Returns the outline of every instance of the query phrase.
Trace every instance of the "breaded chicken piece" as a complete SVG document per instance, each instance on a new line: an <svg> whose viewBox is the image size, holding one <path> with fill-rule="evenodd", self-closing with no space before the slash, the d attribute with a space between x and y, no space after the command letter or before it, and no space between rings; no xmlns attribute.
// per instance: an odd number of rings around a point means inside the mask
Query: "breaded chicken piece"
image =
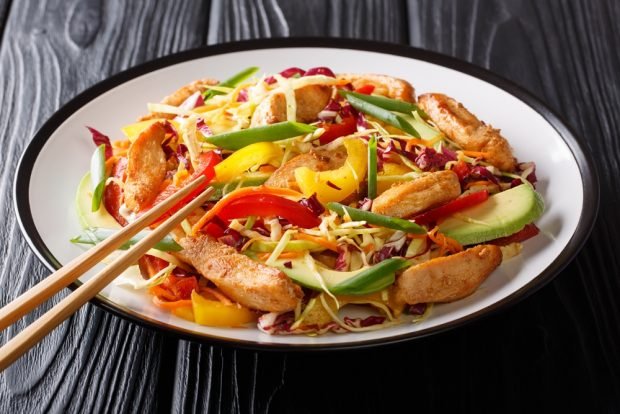
<svg viewBox="0 0 620 414"><path fill-rule="evenodd" d="M502 253L500 247L493 245L478 245L459 253L444 257L439 257L423 263L410 267L397 277L395 284L390 289L390 305L396 310L401 310L405 304L411 304L441 302L451 302L467 296L474 292L479 286L502 262Z"/></svg>
<svg viewBox="0 0 620 414"><path fill-rule="evenodd" d="M391 98L413 103L415 100L415 91L412 85L407 81L389 76L376 74L359 74L346 73L342 74L338 74L337 78L350 82L355 89L368 84L375 86L373 93Z"/></svg>
<svg viewBox="0 0 620 414"><path fill-rule="evenodd" d="M444 170L425 175L412 181L397 184L385 191L376 198L372 205L372 212L401 218L410 216L428 209L441 205L458 197L461 193L461 189L458 177L455 173L450 170Z"/></svg>
<svg viewBox="0 0 620 414"><path fill-rule="evenodd" d="M189 97L196 92L201 92L205 91L207 86L213 86L219 83L216 79L204 78L190 83L182 87L170 95L166 96L160 103L173 106L179 106ZM172 119L176 116L172 114L156 113L151 113L140 118L139 121L143 121L151 119L160 118Z"/></svg>
<svg viewBox="0 0 620 414"><path fill-rule="evenodd" d="M429 116L441 131L445 133L447 137L466 150L483 152L487 153L485 160L504 171L513 171L516 167L516 162L508 141L502 136L498 130L480 120L457 101L443 94L432 93L420 95L418 104Z"/></svg>
<svg viewBox="0 0 620 414"><path fill-rule="evenodd" d="M316 121L319 112L324 109L331 97L333 90L331 86L323 85L309 85L295 90L296 110L296 122L308 123ZM251 123L252 127L287 121L286 100L284 94L280 93L276 93L269 96L260 103L255 110L252 116Z"/></svg>
<svg viewBox="0 0 620 414"><path fill-rule="evenodd" d="M155 199L160 190L160 187L165 178L167 169L166 156L161 146L162 142L165 137L165 129L162 123L156 122L144 130L130 146L128 152L128 160L126 172L126 180L124 186L124 202L127 207L136 212L150 205Z"/></svg>
<svg viewBox="0 0 620 414"><path fill-rule="evenodd" d="M240 304L252 309L271 312L281 312L294 310L299 303L303 295L301 288L295 284L283 273L279 270L254 261L248 257L239 253L233 248L204 235L196 237L187 237L178 241L184 250L178 254L182 259L190 263L204 276L211 281L229 297Z"/></svg>
<svg viewBox="0 0 620 414"><path fill-rule="evenodd" d="M291 182L295 182L295 177L294 173L295 169L304 166L309 168L314 171L325 171L340 168L344 163L347 157L346 149L342 145L334 150L329 150L321 148L313 150L307 153L298 155L281 165L270 177L264 184L271 187L287 188Z"/></svg>

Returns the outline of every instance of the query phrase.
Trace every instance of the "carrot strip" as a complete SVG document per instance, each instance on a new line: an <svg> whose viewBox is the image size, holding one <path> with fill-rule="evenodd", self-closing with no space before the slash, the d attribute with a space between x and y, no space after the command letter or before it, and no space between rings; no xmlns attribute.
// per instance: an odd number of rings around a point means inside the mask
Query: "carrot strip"
<svg viewBox="0 0 620 414"><path fill-rule="evenodd" d="M170 310L175 309L181 307L192 307L192 301L188 299L187 300L167 301L162 301L159 297L155 296L153 298L153 303L160 308Z"/></svg>
<svg viewBox="0 0 620 414"><path fill-rule="evenodd" d="M278 258L283 259L293 259L299 257L303 255L303 252L290 251L288 252L282 252L278 257ZM266 253L261 253L256 256L262 261L266 261L270 256L272 252L264 252Z"/></svg>
<svg viewBox="0 0 620 414"><path fill-rule="evenodd" d="M467 183L465 187L467 189L473 186L484 185L484 186L488 186L492 184L490 181L486 180L482 180L478 181L475 181Z"/></svg>
<svg viewBox="0 0 620 414"><path fill-rule="evenodd" d="M424 146L427 147L429 143L421 139L410 138L412 139L408 139L406 145L405 149L406 151L410 151L413 146L418 145Z"/></svg>
<svg viewBox="0 0 620 414"><path fill-rule="evenodd" d="M463 150L462 153L467 156L469 157L476 158L487 158L490 154L489 152L471 151L467 150Z"/></svg>
<svg viewBox="0 0 620 414"><path fill-rule="evenodd" d="M160 299L164 299L172 302L177 300L177 298L165 289L159 286L154 286L150 288L149 289L149 293L159 298Z"/></svg>
<svg viewBox="0 0 620 414"><path fill-rule="evenodd" d="M455 240L446 236L443 234L439 233L439 228L436 226L431 230L427 233L429 238L436 244L440 246L440 255L447 253L445 252L454 253L459 252L463 250L463 247Z"/></svg>
<svg viewBox="0 0 620 414"><path fill-rule="evenodd" d="M232 192L220 200L197 221L192 228L192 234L196 234L200 229L210 221L229 204L234 201L245 196L255 194L266 194L301 198L303 194L287 188L279 188L263 186L259 186L255 187L243 187Z"/></svg>
<svg viewBox="0 0 620 414"><path fill-rule="evenodd" d="M311 241L321 245L326 248L333 251L338 252L338 247L337 243L327 240L326 238L314 236L304 233L298 233L293 237L297 239Z"/></svg>

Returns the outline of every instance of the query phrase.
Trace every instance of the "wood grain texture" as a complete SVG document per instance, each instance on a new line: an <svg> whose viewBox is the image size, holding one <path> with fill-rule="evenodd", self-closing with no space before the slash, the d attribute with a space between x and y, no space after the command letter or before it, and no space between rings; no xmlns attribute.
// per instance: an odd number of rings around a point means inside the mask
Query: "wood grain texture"
<svg viewBox="0 0 620 414"><path fill-rule="evenodd" d="M510 310L456 330L400 346L364 351L317 355L252 352L196 344L164 337L111 316L88 305L8 371L0 375L0 412L38 411L73 412L319 412L464 411L523 412L556 411L620 412L620 324L619 317L620 267L614 249L620 230L614 208L620 200L618 142L620 93L619 85L620 4L613 0L511 0L408 0L400 1L362 0L243 0L185 1L20 1L0 0L0 21L8 15L0 46L0 120L2 159L0 174L0 285L0 304L48 274L26 246L15 223L10 197L13 173L19 155L38 126L61 104L91 84L129 66L172 52L205 44L252 38L303 36L355 37L409 44L442 52L482 65L524 86L564 115L596 157L600 170L602 190L601 214L593 235L582 253L554 282ZM3 343L14 330L0 334Z"/></svg>
<svg viewBox="0 0 620 414"><path fill-rule="evenodd" d="M11 200L13 176L19 155L38 127L63 103L90 85L137 63L179 50L198 46L204 42L204 28L208 13L208 3L200 2L177 4L167 2L77 1L16 1L10 9L0 51L0 102L3 112L0 117L2 157L0 176L0 213L3 219L0 231L0 283L3 287L0 301L3 305L49 273L31 253L17 227ZM173 374L176 343L88 305L0 376L0 412L42 411L63 412L150 412L167 406L166 399L157 400L162 388L170 389L169 377ZM38 311L0 335L2 342L43 312ZM160 358L160 354L173 355L169 358ZM0 11L7 10L3 2Z"/></svg>
<svg viewBox="0 0 620 414"><path fill-rule="evenodd" d="M510 329L516 329L527 324L540 327L540 333L546 340L545 346L556 348L541 361L547 367L555 366L553 372L556 385L545 394L550 401L563 401L569 408L573 403L591 401L602 409L618 409L620 384L620 313L618 307L620 292L620 269L615 246L620 235L616 207L620 201L619 165L617 155L619 151L618 130L620 119L615 109L620 103L619 52L620 41L617 22L620 10L617 2L562 1L540 2L525 0L507 2L470 0L457 2L409 1L411 43L468 60L492 70L521 85L542 99L563 116L576 131L581 143L593 154L601 179L601 205L598 221L584 249L552 284L508 313L516 315L527 309L539 309L530 319ZM452 36L447 36L436 28L451 26ZM545 377L540 377L539 384L545 384ZM567 396L566 390L574 387Z"/></svg>

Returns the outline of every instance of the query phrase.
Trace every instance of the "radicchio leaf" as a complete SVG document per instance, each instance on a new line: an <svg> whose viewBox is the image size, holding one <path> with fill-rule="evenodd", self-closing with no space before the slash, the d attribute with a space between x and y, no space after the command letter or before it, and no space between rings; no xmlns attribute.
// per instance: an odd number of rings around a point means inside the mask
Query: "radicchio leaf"
<svg viewBox="0 0 620 414"><path fill-rule="evenodd" d="M326 76L335 78L336 77L333 71L330 69L326 67L314 67L316 68L312 68L308 69L303 76L323 75Z"/></svg>
<svg viewBox="0 0 620 414"><path fill-rule="evenodd" d="M325 209L321 203L318 200L316 193L312 194L309 198L302 198L298 203L307 208L313 213L318 216L323 213Z"/></svg>
<svg viewBox="0 0 620 414"><path fill-rule="evenodd" d="M91 132L93 142L97 147L101 145L105 145L105 158L108 159L113 156L113 151L112 147L111 142L108 136L93 128L88 126L85 127Z"/></svg>

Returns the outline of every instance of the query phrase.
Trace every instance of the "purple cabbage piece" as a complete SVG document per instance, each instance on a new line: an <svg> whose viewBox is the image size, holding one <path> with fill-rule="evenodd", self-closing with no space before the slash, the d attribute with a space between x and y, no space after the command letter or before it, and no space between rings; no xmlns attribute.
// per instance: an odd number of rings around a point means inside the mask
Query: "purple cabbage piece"
<svg viewBox="0 0 620 414"><path fill-rule="evenodd" d="M431 148L425 147L418 152L416 157L414 161L418 166L418 167L424 171L430 170L434 168L439 169L443 169L447 162L456 160L456 154L450 150L444 149L444 152L440 153Z"/></svg>
<svg viewBox="0 0 620 414"><path fill-rule="evenodd" d="M338 256L335 264L334 269L338 271L348 271L350 266L351 258L351 246L347 244L345 245L338 245Z"/></svg>
<svg viewBox="0 0 620 414"><path fill-rule="evenodd" d="M344 323L352 327L358 328L371 326L381 324L385 322L386 318L383 316L372 315L365 318L351 318L346 315L343 319Z"/></svg>
<svg viewBox="0 0 620 414"><path fill-rule="evenodd" d="M290 78L296 76L300 77L305 75L308 73L307 72L300 68L296 67L291 67L284 70L279 73L282 77L286 78Z"/></svg>
<svg viewBox="0 0 620 414"><path fill-rule="evenodd" d="M423 315L426 311L427 307L427 303L417 303L419 304L409 305L405 310L405 312L411 315Z"/></svg>
<svg viewBox="0 0 620 414"><path fill-rule="evenodd" d="M237 102L247 102L248 100L248 93L246 89L241 89L237 97Z"/></svg>
<svg viewBox="0 0 620 414"><path fill-rule="evenodd" d="M214 135L213 134L213 133L209 127L204 121L202 118L199 118L196 125L197 129L202 135L206 137Z"/></svg>
<svg viewBox="0 0 620 414"><path fill-rule="evenodd" d="M201 93L199 92L195 92L195 93L189 96L179 107L179 108L187 110L191 110L197 107L205 105L204 104L204 99Z"/></svg>
<svg viewBox="0 0 620 414"><path fill-rule="evenodd" d="M247 242L247 238L243 236L235 230L228 228L224 231L224 235L218 238L219 241L232 247L238 250Z"/></svg>
<svg viewBox="0 0 620 414"><path fill-rule="evenodd" d="M303 76L323 75L326 76L335 78L336 77L333 71L330 69L326 67L314 67L316 68L312 68L308 69Z"/></svg>
<svg viewBox="0 0 620 414"><path fill-rule="evenodd" d="M472 177L477 178L486 179L496 184L500 184L498 178L493 175L486 167L480 166L475 166L473 167L472 167L468 175L468 177Z"/></svg>
<svg viewBox="0 0 620 414"><path fill-rule="evenodd" d="M358 201L357 208L362 210L365 211L370 211L371 209L373 200L367 197L364 198Z"/></svg>
<svg viewBox="0 0 620 414"><path fill-rule="evenodd" d="M318 216L324 212L325 212L325 208L323 206L318 200L316 193L308 198L302 198L298 203L307 208L314 214Z"/></svg>
<svg viewBox="0 0 620 414"><path fill-rule="evenodd" d="M113 156L113 151L112 147L111 142L108 136L93 128L88 126L85 127L91 132L92 139L94 143L97 147L101 145L105 145L105 158L107 159Z"/></svg>

